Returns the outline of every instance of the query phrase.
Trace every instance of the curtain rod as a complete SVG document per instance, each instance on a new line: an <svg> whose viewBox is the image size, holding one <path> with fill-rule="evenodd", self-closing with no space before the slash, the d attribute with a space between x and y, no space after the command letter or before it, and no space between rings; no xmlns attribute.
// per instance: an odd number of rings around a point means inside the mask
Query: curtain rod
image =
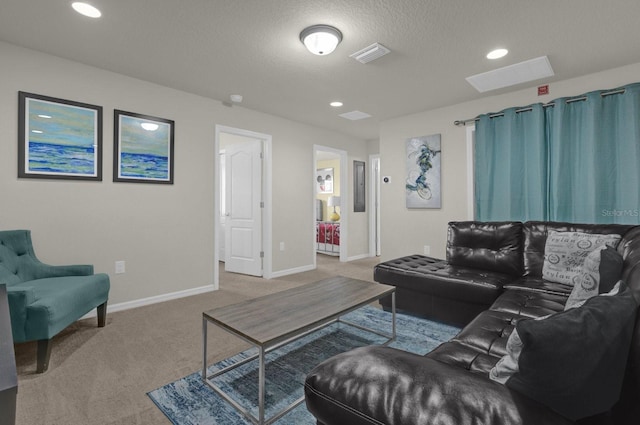
<svg viewBox="0 0 640 425"><path fill-rule="evenodd" d="M473 119L458 120L454 121L454 125L459 126L465 126L469 123L479 121L479 118L471 118ZM622 89L616 89L600 93L602 97L617 94L622 94L626 91L623 87ZM587 99L587 96L582 96L573 98L566 100L567 104L579 101L583 101ZM526 108L517 109L515 112L517 113L530 111L534 108L530 107L524 107ZM488 115L490 119L492 118L504 116L504 113L501 112ZM555 106L555 102L548 102L550 103L542 104L543 108Z"/></svg>

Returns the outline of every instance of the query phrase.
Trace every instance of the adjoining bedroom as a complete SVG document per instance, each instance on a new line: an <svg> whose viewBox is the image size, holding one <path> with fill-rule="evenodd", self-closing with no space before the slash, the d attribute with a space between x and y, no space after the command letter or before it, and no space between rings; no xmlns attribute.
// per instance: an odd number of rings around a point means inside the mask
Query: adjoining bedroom
<svg viewBox="0 0 640 425"><path fill-rule="evenodd" d="M315 231L316 254L333 256L340 257L340 240L341 196L341 177L340 154L325 150L316 150L315 194L315 200L316 232Z"/></svg>

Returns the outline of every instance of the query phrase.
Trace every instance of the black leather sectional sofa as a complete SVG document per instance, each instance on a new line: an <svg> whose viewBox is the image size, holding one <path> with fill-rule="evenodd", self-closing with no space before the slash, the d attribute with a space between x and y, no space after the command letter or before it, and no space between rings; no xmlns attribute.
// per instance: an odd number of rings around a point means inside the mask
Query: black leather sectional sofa
<svg viewBox="0 0 640 425"><path fill-rule="evenodd" d="M549 222L452 222L449 227L446 261L415 255L378 264L374 273L376 281L397 286L396 300L398 308L414 314L464 326L458 335L425 356L421 356L386 347L373 346L361 348L335 356L317 366L307 377L304 387L307 407L321 425L387 424L391 425L542 424L640 424L640 320L635 309L628 318L628 337L631 347L622 354L628 359L606 367L605 374L584 377L595 386L592 392L589 388L577 388L579 408L593 409L595 414L582 418L572 417L546 400L489 379L489 372L507 352L506 345L519 320L539 318L563 311L571 290L570 286L545 280L542 273L547 236L553 231L621 235L616 249L623 261L621 278L628 288L625 292L635 308L640 301L640 226L580 224ZM562 341L556 342L558 359L551 365L562 373L566 359L563 354L569 346ZM614 399L613 406L601 412L604 398ZM579 360L590 358L586 351L573 356ZM570 399L577 394L564 394Z"/></svg>

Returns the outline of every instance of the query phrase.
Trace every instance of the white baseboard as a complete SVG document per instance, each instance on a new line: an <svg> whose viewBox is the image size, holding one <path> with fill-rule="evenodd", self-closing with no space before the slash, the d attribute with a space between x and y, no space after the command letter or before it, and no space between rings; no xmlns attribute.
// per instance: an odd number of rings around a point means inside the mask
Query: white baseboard
<svg viewBox="0 0 640 425"><path fill-rule="evenodd" d="M369 253L365 253L365 254L358 255L346 258L348 262L372 257L373 256Z"/></svg>
<svg viewBox="0 0 640 425"><path fill-rule="evenodd" d="M214 285L207 285L201 287L165 294L150 297L116 304L108 305L107 310L107 314L114 312L121 311L144 306L167 301L214 291L215 290ZM98 312L94 309L78 320L96 317Z"/></svg>
<svg viewBox="0 0 640 425"><path fill-rule="evenodd" d="M310 271L315 269L315 267L311 264L312 265L303 266L291 269L284 270L273 272L272 273L270 277L271 278L277 278L293 274L305 272Z"/></svg>

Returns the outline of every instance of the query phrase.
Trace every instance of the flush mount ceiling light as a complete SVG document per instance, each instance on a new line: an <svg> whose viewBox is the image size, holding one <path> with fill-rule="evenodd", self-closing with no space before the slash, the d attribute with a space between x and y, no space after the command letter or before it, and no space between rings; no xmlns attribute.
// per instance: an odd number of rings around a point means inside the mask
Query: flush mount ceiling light
<svg viewBox="0 0 640 425"><path fill-rule="evenodd" d="M337 28L326 25L315 25L305 28L300 34L300 39L310 52L316 55L326 55L333 52L342 39L342 33Z"/></svg>
<svg viewBox="0 0 640 425"><path fill-rule="evenodd" d="M507 55L508 54L508 50L503 48L499 48L492 51L485 56L489 59L498 59L503 57Z"/></svg>
<svg viewBox="0 0 640 425"><path fill-rule="evenodd" d="M97 18L101 17L101 13L98 9L91 5L87 3L81 2L75 2L71 4L75 11L85 16L93 18Z"/></svg>
<svg viewBox="0 0 640 425"><path fill-rule="evenodd" d="M338 101L334 101L330 103L330 106L335 107L339 107L343 106L343 102Z"/></svg>

